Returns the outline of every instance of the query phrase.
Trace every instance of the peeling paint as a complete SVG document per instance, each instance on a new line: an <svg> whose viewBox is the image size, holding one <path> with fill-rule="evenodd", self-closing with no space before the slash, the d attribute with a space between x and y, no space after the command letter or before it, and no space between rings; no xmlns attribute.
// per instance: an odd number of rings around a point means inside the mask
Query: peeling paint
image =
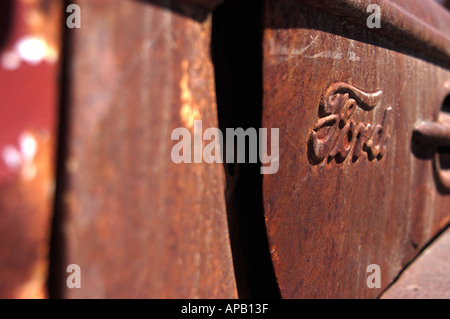
<svg viewBox="0 0 450 319"><path fill-rule="evenodd" d="M348 60L358 62L356 61L360 61L360 57L356 55L357 54L353 51L351 49L348 53Z"/></svg>

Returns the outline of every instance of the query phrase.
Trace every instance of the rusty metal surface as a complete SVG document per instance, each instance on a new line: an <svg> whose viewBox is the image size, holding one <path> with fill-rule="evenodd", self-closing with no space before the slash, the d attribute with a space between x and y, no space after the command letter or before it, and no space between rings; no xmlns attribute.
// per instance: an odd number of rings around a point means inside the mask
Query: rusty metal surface
<svg viewBox="0 0 450 319"><path fill-rule="evenodd" d="M171 159L171 149L177 143L171 140L171 132L177 127L186 127L192 132L194 119L203 119L203 128L217 127L217 115L210 49L211 20L208 12L191 7L175 11L163 1L121 1L77 0L83 11L83 27L71 33L67 93L67 130L64 134L67 147L62 170L63 179L59 193L64 202L58 212L60 220L59 235L59 290L57 297L70 298L231 298L237 297L229 239L224 194L224 174L222 165L196 164L174 164ZM65 288L66 266L73 263L81 266L81 289Z"/></svg>
<svg viewBox="0 0 450 319"><path fill-rule="evenodd" d="M414 130L414 133L419 136L419 139L421 143L428 145L432 144L446 146L450 145L450 125L445 125L440 123L434 122L427 122L419 124Z"/></svg>
<svg viewBox="0 0 450 319"><path fill-rule="evenodd" d="M296 0L299 3L321 9L336 16L340 17L365 28L368 15L367 9L370 4L375 4L379 6L382 13L381 27L371 29L372 32L381 34L393 40L400 45L413 49L415 53L423 53L427 56L436 58L447 64L450 57L450 48L448 44L450 41L450 37L448 31L450 28L450 13L434 1L430 0L339 0L325 0L321 1L307 0Z"/></svg>
<svg viewBox="0 0 450 319"><path fill-rule="evenodd" d="M450 79L448 52L442 51L449 46L442 36L443 30L432 34L433 27L419 34L411 32L409 37L420 37L413 43L405 43L363 26L367 17L365 9L359 13L365 18L359 23L352 23L352 10L359 7L355 1L321 1L310 7L311 1L266 0L264 9L263 72L264 90L263 127L280 129L280 157L278 174L263 176L263 195L270 250L282 298L374 298L380 294L427 241L450 221L450 198L447 190L440 185L433 162L438 150L433 146L427 147L414 142L412 136L415 125L423 121L437 121ZM369 264L378 264L381 270L381 288L368 288L366 282ZM381 21L394 27L404 21L407 27L411 18L401 15L390 21ZM449 26L449 17L432 10L427 10L443 25ZM439 54L424 55L420 43L426 40ZM391 19L388 1L378 1L388 14L382 19ZM430 18L425 13L413 13L425 21ZM333 14L322 9L328 5L333 8ZM340 11L347 3L354 9ZM344 19L340 14L351 16Z"/></svg>
<svg viewBox="0 0 450 319"><path fill-rule="evenodd" d="M53 203L54 179L54 148L58 93L57 89L59 44L59 26L61 15L61 1L38 0L32 1L16 0L18 1L2 1L0 19L2 23L0 49L0 235L0 298L40 298L48 296L46 285L48 273L50 232ZM35 44L45 49L36 56Z"/></svg>
<svg viewBox="0 0 450 319"><path fill-rule="evenodd" d="M450 299L450 279L448 274L450 273L450 230L447 230L442 234L414 260L402 274L398 280L380 297L383 299Z"/></svg>

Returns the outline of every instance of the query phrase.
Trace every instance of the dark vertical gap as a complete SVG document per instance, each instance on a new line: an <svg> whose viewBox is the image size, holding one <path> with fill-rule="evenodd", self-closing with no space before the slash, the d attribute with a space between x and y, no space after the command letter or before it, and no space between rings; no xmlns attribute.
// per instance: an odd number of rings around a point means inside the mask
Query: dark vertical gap
<svg viewBox="0 0 450 319"><path fill-rule="evenodd" d="M11 34L11 30L13 26L14 6L14 2L11 0L2 0L0 3L0 50L4 48L8 41Z"/></svg>
<svg viewBox="0 0 450 319"><path fill-rule="evenodd" d="M48 277L47 286L50 299L63 298L63 291L66 280L66 270L63 264L65 259L64 250L65 246L64 237L62 232L63 212L63 199L65 179L66 145L68 138L69 111L67 106L69 106L71 81L70 72L71 48L70 34L72 30L66 27L66 17L65 9L71 3L67 0L63 2L63 11L61 25L62 30L61 47L61 59L59 81L59 104L58 117L57 140L57 146L55 154L56 172L56 185L54 201L52 226L51 227L49 276Z"/></svg>
<svg viewBox="0 0 450 319"><path fill-rule="evenodd" d="M213 13L212 44L211 52L215 70L216 89L218 109L219 127L226 137L226 128L253 128L257 130L261 127L262 119L262 100L263 92L262 85L262 1L225 0ZM260 163L248 163L248 158L246 163L238 164L224 163L227 179L226 199L231 245L239 298L280 298L280 295L269 251L268 241L265 224L262 193L262 176L260 172ZM247 143L246 152L250 149Z"/></svg>
<svg viewBox="0 0 450 319"><path fill-rule="evenodd" d="M448 171L450 170L450 146L440 146L439 148L438 146L439 158L439 162L441 170ZM447 116L445 117L450 117L450 95L446 96L443 102L441 110L441 114L445 114Z"/></svg>

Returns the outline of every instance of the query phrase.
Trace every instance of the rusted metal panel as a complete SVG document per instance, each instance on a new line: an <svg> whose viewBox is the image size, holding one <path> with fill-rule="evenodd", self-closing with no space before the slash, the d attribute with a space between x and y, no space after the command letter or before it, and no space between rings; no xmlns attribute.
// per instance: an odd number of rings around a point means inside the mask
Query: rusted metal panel
<svg viewBox="0 0 450 319"><path fill-rule="evenodd" d="M282 298L373 298L380 294L427 241L450 221L450 199L447 189L439 181L434 161L438 149L432 145L420 145L413 140L413 128L422 121L436 122L445 97L449 92L450 79L447 29L434 30L431 26L425 30L407 29L414 22L413 15L426 21L435 18L441 26L450 26L450 17L427 0L428 13L414 12L407 16L401 13L408 8L406 2L373 1L381 6L382 26L389 25L390 31L404 25L390 36L382 30L369 29L366 25L368 1L281 1L266 0L264 9L263 72L264 90L263 127L280 129L279 173L263 177L264 204L271 254ZM381 288L369 288L366 283L368 277L367 266L378 264L381 270ZM409 34L402 43L397 40L398 34ZM420 47L424 42L433 54Z"/></svg>
<svg viewBox="0 0 450 319"><path fill-rule="evenodd" d="M450 38L448 31L450 28L450 14L437 3L431 0L378 0L374 1L370 0L326 0L322 1L306 0L299 0L305 5L311 6L320 9L358 25L366 28L367 18L373 11L370 10L369 5L375 5L379 6L382 17L380 28L372 28L371 31L377 33L382 34L394 40L394 43L407 47L414 50L416 54L420 52L441 60L448 64L448 58L450 55L450 49L448 45Z"/></svg>
<svg viewBox="0 0 450 319"><path fill-rule="evenodd" d="M54 158L55 126L57 110L58 90L59 26L61 15L61 1L28 1L18 0L16 1L2 1L0 14L2 23L0 42L0 193L0 298L40 298L48 296L46 284L48 274L50 233L53 203L54 179Z"/></svg>
<svg viewBox="0 0 450 319"><path fill-rule="evenodd" d="M450 299L450 281L449 277L450 269L450 263L448 262L450 255L450 230L447 230L442 234L428 247L414 261L401 275L399 279L382 295L382 299Z"/></svg>
<svg viewBox="0 0 450 319"><path fill-rule="evenodd" d="M56 297L71 298L236 298L236 290L229 239L224 194L224 174L222 165L196 164L174 164L171 159L171 150L176 142L171 140L171 133L175 128L186 127L192 132L194 119L202 119L204 128L218 126L210 48L211 17L207 11L191 6L175 10L165 1L119 1L81 0L76 2L82 9L82 29L71 31L68 73L66 151L60 196L64 200L60 211L59 248L59 291ZM78 264L81 269L81 289L68 289L65 284L67 264Z"/></svg>

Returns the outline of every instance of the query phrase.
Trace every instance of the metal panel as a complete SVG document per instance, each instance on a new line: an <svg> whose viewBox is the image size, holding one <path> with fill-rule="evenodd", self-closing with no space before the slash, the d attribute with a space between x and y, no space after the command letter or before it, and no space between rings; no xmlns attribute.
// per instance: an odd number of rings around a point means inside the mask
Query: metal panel
<svg viewBox="0 0 450 319"><path fill-rule="evenodd" d="M366 2L338 1L324 9L331 1L310 6L312 1L267 0L264 12L264 94L263 127L280 127L280 166L277 174L264 176L263 185L266 220L272 258L282 298L350 298L377 297L426 242L450 221L450 201L447 190L440 185L433 162L437 149L433 146L421 146L412 140L414 126L422 121L436 121L448 89L449 73L448 43L440 31L412 29L413 15L402 15L401 3L394 5L387 1L378 1L382 10L382 26L394 31L400 24L407 27L388 36L385 29L376 30L366 27ZM371 264L378 264L381 270L381 289L367 287L366 282L369 275L366 268ZM449 25L449 16L431 3L425 20L434 17L444 25ZM436 54L427 54L422 41L429 41L427 48L432 48ZM397 38L398 34L408 34L401 43Z"/></svg>
<svg viewBox="0 0 450 319"><path fill-rule="evenodd" d="M183 127L193 130L193 120L202 119L204 128L218 126L210 48L211 19L207 10L165 1L119 1L81 0L76 3L82 8L82 29L71 31L69 77L67 96L69 105L66 138L67 148L63 174L65 180L61 195L64 199L61 215L60 243L60 297L131 298L235 298L236 290L228 232L224 193L225 178L222 165L196 164L174 164L171 159L171 149L176 142L170 140L174 128ZM73 262L81 267L82 289L65 288L65 267Z"/></svg>

